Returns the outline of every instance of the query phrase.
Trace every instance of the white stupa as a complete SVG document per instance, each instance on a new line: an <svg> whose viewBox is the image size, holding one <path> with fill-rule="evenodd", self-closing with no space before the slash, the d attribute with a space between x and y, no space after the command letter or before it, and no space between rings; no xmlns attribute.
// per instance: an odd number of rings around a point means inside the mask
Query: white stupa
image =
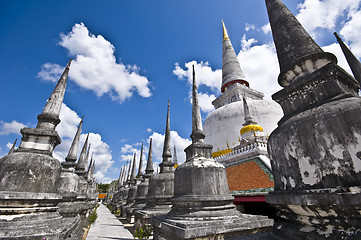
<svg viewBox="0 0 361 240"><path fill-rule="evenodd" d="M244 120L243 97L247 98L247 102L249 106L250 112L256 122L263 127L264 132L267 136L277 127L277 123L283 115L281 107L276 102L263 100L264 94L251 88L244 75L230 40L223 22L223 54L221 95L212 102L216 110L209 114L205 121L203 126L205 135L205 143L213 145L213 156L216 157L225 154L227 150L239 144L241 138L240 133Z"/></svg>

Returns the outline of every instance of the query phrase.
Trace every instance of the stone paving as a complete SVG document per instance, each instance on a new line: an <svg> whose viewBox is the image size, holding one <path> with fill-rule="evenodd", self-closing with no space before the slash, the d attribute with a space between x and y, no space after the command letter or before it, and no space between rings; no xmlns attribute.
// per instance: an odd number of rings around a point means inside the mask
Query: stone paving
<svg viewBox="0 0 361 240"><path fill-rule="evenodd" d="M91 226L88 235L86 239L89 240L98 240L103 239L110 240L108 239L121 240L133 240L133 236L115 216L111 213L107 207L102 204L101 203L97 210L98 217L96 221Z"/></svg>

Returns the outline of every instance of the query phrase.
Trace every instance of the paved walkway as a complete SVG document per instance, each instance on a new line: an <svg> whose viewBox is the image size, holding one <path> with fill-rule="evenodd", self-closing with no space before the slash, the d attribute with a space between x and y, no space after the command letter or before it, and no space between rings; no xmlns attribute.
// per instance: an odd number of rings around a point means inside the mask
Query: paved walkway
<svg viewBox="0 0 361 240"><path fill-rule="evenodd" d="M98 217L96 221L91 226L88 235L86 239L89 240L100 240L102 239L107 240L111 239L118 240L132 240L134 239L132 235L128 230L124 228L123 224L111 213L107 207L102 204L101 203L97 210Z"/></svg>

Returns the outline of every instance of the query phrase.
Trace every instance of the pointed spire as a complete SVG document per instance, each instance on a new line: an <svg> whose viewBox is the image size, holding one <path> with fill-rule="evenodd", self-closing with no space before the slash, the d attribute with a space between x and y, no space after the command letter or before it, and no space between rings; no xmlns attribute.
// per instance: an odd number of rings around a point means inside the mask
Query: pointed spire
<svg viewBox="0 0 361 240"><path fill-rule="evenodd" d="M250 113L249 107L245 97L243 97L244 111L244 116L245 124L244 122L243 126L251 125L252 124L256 124L256 123L253 119Z"/></svg>
<svg viewBox="0 0 361 240"><path fill-rule="evenodd" d="M72 143L67 156L65 159L66 159L66 162L71 162L75 163L75 162L77 158L77 154L78 150L79 142L83 120L84 116L83 116L79 124L77 131L75 135Z"/></svg>
<svg viewBox="0 0 361 240"><path fill-rule="evenodd" d="M130 180L134 180L136 177L136 153L134 153L134 155L132 167L131 177Z"/></svg>
<svg viewBox="0 0 361 240"><path fill-rule="evenodd" d="M69 69L71 62L71 60L70 60L58 82L48 100L42 112L38 117L38 123L36 128L46 128L50 129L55 130L55 128L59 123L60 121L59 116L64 97L68 76Z"/></svg>
<svg viewBox="0 0 361 240"><path fill-rule="evenodd" d="M162 159L163 157L163 162L170 162L171 160L172 155L171 154L171 147L170 130L170 113L169 109L170 103L168 99L167 117L166 124L165 136L163 150Z"/></svg>
<svg viewBox="0 0 361 240"><path fill-rule="evenodd" d="M238 59L231 42L228 36L228 34L225 26L223 21L222 19L223 33L223 46L222 69L222 81L221 92L225 92L226 88L237 82L241 84L243 84L249 87L249 83L247 82L240 65Z"/></svg>
<svg viewBox="0 0 361 240"><path fill-rule="evenodd" d="M144 175L143 170L143 143L142 141L141 151L139 164L138 173L138 177L142 177Z"/></svg>
<svg viewBox="0 0 361 240"><path fill-rule="evenodd" d="M130 183L131 177L131 173L132 163L132 159L129 160L129 164L127 178L128 183Z"/></svg>
<svg viewBox="0 0 361 240"><path fill-rule="evenodd" d="M338 36L337 32L334 32L334 34L343 52L348 63L355 78L358 82L361 88L361 64L360 62L354 55L350 50L344 43L340 37Z"/></svg>
<svg viewBox="0 0 361 240"><path fill-rule="evenodd" d="M93 164L93 153L90 161L90 162L88 166L88 172L87 170L88 174L89 175L90 170ZM89 146L90 148L90 143ZM89 151L88 150L88 152L89 152Z"/></svg>
<svg viewBox="0 0 361 240"><path fill-rule="evenodd" d="M174 164L178 164L176 151L176 147L174 144L174 148L173 159Z"/></svg>
<svg viewBox="0 0 361 240"><path fill-rule="evenodd" d="M81 176L83 176L85 173L85 168L87 164L86 160L87 152L87 147L88 143L89 133L88 133L84 144L80 155L79 158L78 162L76 166L76 173Z"/></svg>
<svg viewBox="0 0 361 240"><path fill-rule="evenodd" d="M153 174L154 170L153 165L152 150L152 139L151 137L150 142L148 156L146 170L145 168L146 175L149 175Z"/></svg>
<svg viewBox="0 0 361 240"><path fill-rule="evenodd" d="M17 140L16 138L11 148L8 153L8 154L12 154L14 152Z"/></svg>
<svg viewBox="0 0 361 240"><path fill-rule="evenodd" d="M199 104L198 103L198 99L197 86L196 82L194 64L193 66L193 82L192 101L192 132L190 136L191 138L193 143L200 142L198 143L203 143L203 140L205 137L202 126L202 122Z"/></svg>
<svg viewBox="0 0 361 240"><path fill-rule="evenodd" d="M223 41L228 40L229 40L228 32L227 32L223 19L221 19L223 28Z"/></svg>
<svg viewBox="0 0 361 240"><path fill-rule="evenodd" d="M118 179L118 189L122 184L122 180L124 167L123 165L120 170L119 176Z"/></svg>
<svg viewBox="0 0 361 240"><path fill-rule="evenodd" d="M88 162L89 157L91 144L89 142L89 145L87 150L86 159L85 157L86 161L86 167Z"/></svg>
<svg viewBox="0 0 361 240"><path fill-rule="evenodd" d="M277 52L280 69L280 74L278 80L279 84L284 87L290 85L297 76L312 72L322 67L331 62L337 63L336 57L330 53L325 53L306 31L287 7L283 4L281 0L266 0L266 4L273 37ZM306 64L309 60L310 62Z"/></svg>

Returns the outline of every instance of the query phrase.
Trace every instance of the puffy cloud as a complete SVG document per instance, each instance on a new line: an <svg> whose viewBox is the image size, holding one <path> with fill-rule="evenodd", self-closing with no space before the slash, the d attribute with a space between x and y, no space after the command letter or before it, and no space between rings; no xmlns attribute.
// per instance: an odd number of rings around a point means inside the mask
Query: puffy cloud
<svg viewBox="0 0 361 240"><path fill-rule="evenodd" d="M257 41L257 40L253 38L248 39L247 41L246 36L245 34L244 34L241 40L241 42L242 50L244 51L248 50L251 46L252 45L258 42Z"/></svg>
<svg viewBox="0 0 361 240"><path fill-rule="evenodd" d="M15 120L11 121L13 122L6 122L0 121L0 135L4 135L15 134L20 135L20 129L26 127L23 123L18 122Z"/></svg>
<svg viewBox="0 0 361 240"><path fill-rule="evenodd" d="M345 39L343 39L349 46L352 51L355 55L356 57L361 58L361 11L360 11L353 13L353 12L349 14L349 16L350 20L346 22L342 29L341 28L340 35Z"/></svg>
<svg viewBox="0 0 361 240"><path fill-rule="evenodd" d="M344 16L344 14L348 12L352 14L358 9L361 2L360 0L342 0L344 1L336 0L330 0L326 1L316 0L305 0L304 3L298 4L299 13L296 17L312 36L317 36L317 31L321 28L330 30L334 30L338 21L340 17Z"/></svg>
<svg viewBox="0 0 361 240"><path fill-rule="evenodd" d="M147 128L146 131L150 133L151 131L152 133L152 129L151 128Z"/></svg>
<svg viewBox="0 0 361 240"><path fill-rule="evenodd" d="M198 101L201 111L206 112L204 113L209 113L213 111L214 110L214 106L212 104L213 100L217 99L216 98L214 94L203 93L199 93L198 96Z"/></svg>
<svg viewBox="0 0 361 240"><path fill-rule="evenodd" d="M94 91L97 96L101 96L108 93L114 101L122 102L131 97L135 91L142 97L150 97L151 93L149 86L150 83L146 77L142 76L138 73L139 68L136 66L125 65L121 63L117 63L114 54L114 46L101 35L96 36L90 33L86 26L82 23L73 25L72 31L66 34L61 34L59 44L69 51L70 56L75 57L75 60L72 62L69 74L70 79L77 83L80 87ZM48 63L42 64L41 71L37 74L40 78L53 81L59 78L64 68L56 64Z"/></svg>
<svg viewBox="0 0 361 240"><path fill-rule="evenodd" d="M58 133L62 140L62 143L56 147L53 153L53 156L63 162L67 155L81 119L76 112L70 109L67 105L63 103L60 113L60 117L61 121L56 129ZM94 154L95 164L95 176L98 182L109 182L112 180L106 176L114 162L112 159L111 151L109 145L103 141L100 134L94 133L89 133L89 140L88 140L91 145L90 154ZM83 133L80 137L80 142L78 150L79 155L84 144L87 134ZM84 120L84 124L86 124L86 117ZM90 162L90 159L87 160Z"/></svg>
<svg viewBox="0 0 361 240"><path fill-rule="evenodd" d="M251 45L257 41L251 39L247 40L245 34L242 39L242 48L238 55L238 59L249 84L250 82L250 87L264 93L266 99L271 99L271 95L277 91L282 88L277 84L277 79L279 72L279 68L278 61L275 48L273 43L267 43L260 45Z"/></svg>
<svg viewBox="0 0 361 240"><path fill-rule="evenodd" d="M172 72L181 80L187 80L190 85L192 85L193 77L192 66L194 65L195 66L196 78L197 85L204 85L210 88L214 91L216 92L220 92L220 88L222 81L222 72L220 69L214 70L210 67L208 62L203 62L197 63L197 61L191 61L186 63L185 64L185 69L181 68L178 63L175 64L175 68Z"/></svg>
<svg viewBox="0 0 361 240"><path fill-rule="evenodd" d="M255 25L247 23L245 25L245 31L248 31L252 29L253 30L255 30Z"/></svg>
<svg viewBox="0 0 361 240"><path fill-rule="evenodd" d="M47 63L46 63L41 66L41 70L37 75L37 77L41 79L46 81L57 82L62 73L63 73L64 69L63 67L57 64Z"/></svg>
<svg viewBox="0 0 361 240"><path fill-rule="evenodd" d="M185 69L181 68L178 63L175 64L175 68L172 72L181 80L186 80L191 87L193 81L193 77L192 66L194 65L195 67L197 86L204 85L210 88L215 94L220 94L220 88L222 80L222 72L220 69L214 70L210 67L208 62L202 62L198 63L195 61L192 61L185 63ZM215 109L211 103L216 98L214 94L204 93L200 92L198 93L199 99L199 105L202 112L209 113ZM189 96L191 100L191 88L190 90Z"/></svg>

